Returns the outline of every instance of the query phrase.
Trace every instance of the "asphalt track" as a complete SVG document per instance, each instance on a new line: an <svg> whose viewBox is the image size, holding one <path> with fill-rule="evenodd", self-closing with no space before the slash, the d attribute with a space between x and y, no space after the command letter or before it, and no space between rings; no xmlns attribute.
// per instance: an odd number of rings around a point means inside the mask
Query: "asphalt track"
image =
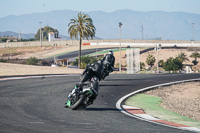
<svg viewBox="0 0 200 133"><path fill-rule="evenodd" d="M133 75L119 75L111 75L105 79L105 81L100 82L100 86L99 95L95 101L94 104L83 110L72 111L71 109L67 109L63 107L66 97L75 84L79 79L79 75L72 75L60 77L45 77L26 79L14 80L0 81L0 133L72 133L95 133L137 133L187 133L190 131L186 131L155 124L130 117L117 110L115 106L117 101L123 96L129 93L148 86L175 81L190 79L200 78L200 74L170 74L148 75L141 75L137 74Z"/></svg>
<svg viewBox="0 0 200 133"><path fill-rule="evenodd" d="M96 52L110 49L117 49L120 47L112 47L108 48L97 48L91 49L81 50L81 54L82 56L85 55L91 54ZM78 57L78 55L79 51L78 50L76 51L71 52L67 53L66 53L62 55L57 56L59 60L60 59L73 58ZM162 47L162 49L186 49L186 47ZM154 48L149 48L147 49L146 49L142 51L140 51L140 54L142 54L149 51L154 50ZM127 47L123 47L121 48L125 48ZM50 58L53 59L53 58L54 57Z"/></svg>
<svg viewBox="0 0 200 133"><path fill-rule="evenodd" d="M81 56L86 55L100 51L111 49L115 49L120 47L111 47L109 48L96 48L98 49L94 48L96 49L91 49L81 50L81 55L83 55ZM58 60L59 59L74 58L79 56L78 55L79 51L75 51L71 52L61 55L58 56Z"/></svg>

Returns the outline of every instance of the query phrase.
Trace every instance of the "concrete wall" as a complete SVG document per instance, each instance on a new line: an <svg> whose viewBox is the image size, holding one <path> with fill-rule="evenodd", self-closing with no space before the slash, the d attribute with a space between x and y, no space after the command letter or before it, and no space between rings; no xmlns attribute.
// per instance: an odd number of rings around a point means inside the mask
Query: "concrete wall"
<svg viewBox="0 0 200 133"><path fill-rule="evenodd" d="M41 45L40 41L32 41L28 42L14 42L4 43L0 43L0 48L9 47L30 47L41 46ZM79 43L79 41L77 40L65 40L63 41L49 41L51 42L47 41L43 41L42 44L42 46L52 46L67 45L78 45Z"/></svg>
<svg viewBox="0 0 200 133"><path fill-rule="evenodd" d="M190 41L172 40L135 40L127 39L123 39L122 38L121 43L140 44L148 44L146 45L153 44L186 44L195 44L196 46L200 46L200 41ZM16 42L0 43L0 48L9 47L28 47L33 46L31 47L37 46L41 46L40 41L35 41L33 42ZM60 41L44 41L42 42L42 46L51 46L68 45L79 45L79 40L64 40ZM120 40L87 40L83 40L83 43L96 43L97 45L101 44L114 45L118 45L120 41Z"/></svg>

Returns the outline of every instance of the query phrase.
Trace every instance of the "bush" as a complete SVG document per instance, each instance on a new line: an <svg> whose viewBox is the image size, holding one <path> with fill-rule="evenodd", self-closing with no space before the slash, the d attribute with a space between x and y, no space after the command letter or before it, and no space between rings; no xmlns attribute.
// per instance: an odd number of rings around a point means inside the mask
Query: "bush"
<svg viewBox="0 0 200 133"><path fill-rule="evenodd" d="M0 59L0 62L6 63L7 61L8 60L2 59Z"/></svg>
<svg viewBox="0 0 200 133"><path fill-rule="evenodd" d="M142 62L140 62L140 69L142 69L140 70L145 69L145 64Z"/></svg>
<svg viewBox="0 0 200 133"><path fill-rule="evenodd" d="M88 63L89 64L96 63L98 61L96 57L85 56L81 56L81 69L85 69ZM78 59L77 57L75 62L72 62L72 65L74 65L78 66Z"/></svg>
<svg viewBox="0 0 200 133"><path fill-rule="evenodd" d="M192 62L195 66L196 64L197 66L198 62L197 60L193 60Z"/></svg>
<svg viewBox="0 0 200 133"><path fill-rule="evenodd" d="M39 60L35 57L29 57L31 58L27 59L26 64L29 65L37 65L38 61Z"/></svg>
<svg viewBox="0 0 200 133"><path fill-rule="evenodd" d="M104 56L102 55L98 57L97 60L101 60Z"/></svg>
<svg viewBox="0 0 200 133"><path fill-rule="evenodd" d="M180 59L176 58L169 57L171 58L167 59L168 60L164 63L163 67L165 71L171 71L176 72L178 70L182 70L183 66L182 61L181 63Z"/></svg>
<svg viewBox="0 0 200 133"><path fill-rule="evenodd" d="M159 67L163 67L164 66L164 62L165 61L161 60L159 62Z"/></svg>

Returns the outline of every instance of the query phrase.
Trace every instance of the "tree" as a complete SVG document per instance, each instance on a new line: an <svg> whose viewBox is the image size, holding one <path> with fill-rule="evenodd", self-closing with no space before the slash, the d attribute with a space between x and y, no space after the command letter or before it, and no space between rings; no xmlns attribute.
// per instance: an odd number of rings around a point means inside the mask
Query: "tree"
<svg viewBox="0 0 200 133"><path fill-rule="evenodd" d="M148 55L147 60L146 58L146 63L152 67L154 64L156 60L154 56L152 55Z"/></svg>
<svg viewBox="0 0 200 133"><path fill-rule="evenodd" d="M41 28L41 30L43 33L43 39L48 40L48 36L49 32L59 33L58 30L48 26L43 27L45 28ZM37 40L40 40L40 27L35 35L35 39Z"/></svg>
<svg viewBox="0 0 200 133"><path fill-rule="evenodd" d="M7 42L7 39L5 38L0 38L0 43L3 42Z"/></svg>
<svg viewBox="0 0 200 133"><path fill-rule="evenodd" d="M185 61L189 61L189 59L188 59L186 54L182 52L179 54L178 55L176 58L178 59L183 63Z"/></svg>
<svg viewBox="0 0 200 133"><path fill-rule="evenodd" d="M195 59L191 62L195 65L199 64L198 63L197 58L200 58L200 54L197 52L195 52L193 53L189 56Z"/></svg>
<svg viewBox="0 0 200 133"><path fill-rule="evenodd" d="M176 72L178 70L182 70L183 66L183 65L179 58L173 58L171 57L168 59L167 60L164 64L163 67L165 70L166 71L171 71Z"/></svg>
<svg viewBox="0 0 200 133"><path fill-rule="evenodd" d="M86 14L80 12L80 14L79 12L77 18L71 19L69 24L68 25L69 29L68 30L69 35L70 33L70 38L74 38L73 37L78 39L78 37L80 41L79 48L79 62L78 64L80 69L81 67L81 49L82 39L86 38L88 41L88 38L94 39L92 38L95 37L95 31L96 29L94 25L93 24L93 20Z"/></svg>

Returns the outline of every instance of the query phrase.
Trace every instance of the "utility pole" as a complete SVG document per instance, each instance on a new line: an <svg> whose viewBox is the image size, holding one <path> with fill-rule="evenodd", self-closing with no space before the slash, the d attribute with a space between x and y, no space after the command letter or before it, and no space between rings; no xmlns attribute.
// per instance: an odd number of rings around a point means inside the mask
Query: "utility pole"
<svg viewBox="0 0 200 133"><path fill-rule="evenodd" d="M194 41L194 27L195 23L192 23L192 41Z"/></svg>
<svg viewBox="0 0 200 133"><path fill-rule="evenodd" d="M120 34L120 48L119 49L120 53L119 58L119 69L120 75L122 73L121 68L121 28L122 24L123 23L119 22Z"/></svg>
<svg viewBox="0 0 200 133"><path fill-rule="evenodd" d="M143 41L144 37L144 29L143 24L141 27L142 39Z"/></svg>
<svg viewBox="0 0 200 133"><path fill-rule="evenodd" d="M42 31L42 36L41 34L42 38L41 40L43 43L43 38L44 32L42 29L41 33Z"/></svg>
<svg viewBox="0 0 200 133"><path fill-rule="evenodd" d="M42 35L41 30L41 26L42 22L39 22L40 26L40 45L42 48L42 36L41 33Z"/></svg>

